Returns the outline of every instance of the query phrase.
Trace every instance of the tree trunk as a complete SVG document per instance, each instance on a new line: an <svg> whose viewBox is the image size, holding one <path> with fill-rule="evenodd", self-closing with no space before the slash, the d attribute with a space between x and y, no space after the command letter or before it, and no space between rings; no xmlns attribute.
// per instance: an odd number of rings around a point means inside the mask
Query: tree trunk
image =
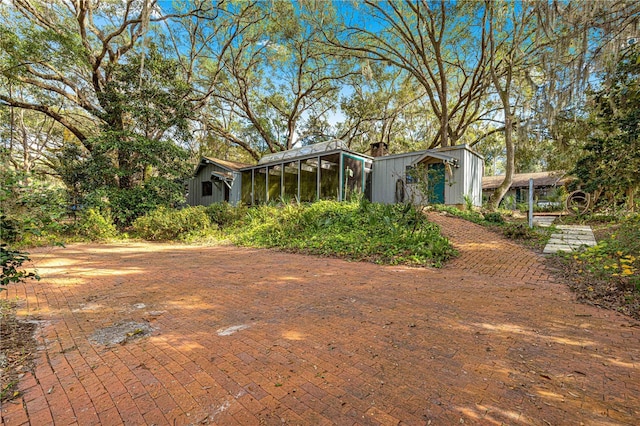
<svg viewBox="0 0 640 426"><path fill-rule="evenodd" d="M510 113L505 110L505 130L504 134L505 136L506 156L505 177L503 181L500 185L494 192L490 198L487 206L490 211L495 211L510 188L513 180L513 176L515 168L515 148L513 140L513 121Z"/></svg>

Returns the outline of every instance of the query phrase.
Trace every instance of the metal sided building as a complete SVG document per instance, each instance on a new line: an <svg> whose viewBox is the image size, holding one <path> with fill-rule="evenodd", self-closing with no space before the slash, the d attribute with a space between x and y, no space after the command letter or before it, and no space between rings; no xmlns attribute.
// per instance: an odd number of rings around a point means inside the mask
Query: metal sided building
<svg viewBox="0 0 640 426"><path fill-rule="evenodd" d="M450 147L379 157L374 158L371 201L381 203L399 203L411 201L425 201L430 204L465 205L465 196L470 198L474 206L482 206L482 179L484 164L484 158L464 144ZM419 193L418 187L414 180L412 170L422 165L430 170L429 175L435 183L430 188L430 193L426 195ZM424 196L428 196L429 200L423 200Z"/></svg>
<svg viewBox="0 0 640 426"><path fill-rule="evenodd" d="M188 181L187 194L186 200L188 205L202 205L207 206L214 203L221 202L228 202L235 205L240 201L239 195L241 186L240 175L240 170L250 165L247 164L234 162L207 157L202 157L195 171L193 178Z"/></svg>
<svg viewBox="0 0 640 426"><path fill-rule="evenodd" d="M465 145L393 155L384 156L385 147L372 145L372 151L381 156L372 157L351 151L342 140L332 140L286 151L265 155L255 166L204 157L197 168L194 177L189 181L187 203L191 205L208 205L215 202L226 201L234 205L239 203L252 205L281 200L298 200L302 202L311 202L322 199L345 200L355 193L363 193L368 200L379 203L401 203L413 201L454 205L465 205L465 196L469 196L475 206L480 206L482 201L483 158ZM430 179L435 175L433 187L429 189L428 200L423 200L424 195L420 193L410 171L422 165L428 169Z"/></svg>

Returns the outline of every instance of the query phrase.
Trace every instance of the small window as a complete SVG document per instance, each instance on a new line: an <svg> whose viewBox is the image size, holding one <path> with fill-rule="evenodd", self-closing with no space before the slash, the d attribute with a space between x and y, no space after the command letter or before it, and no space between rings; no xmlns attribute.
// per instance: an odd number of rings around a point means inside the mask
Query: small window
<svg viewBox="0 0 640 426"><path fill-rule="evenodd" d="M205 181L203 182L202 183L202 196L212 196L213 192L213 183L210 181Z"/></svg>
<svg viewBox="0 0 640 426"><path fill-rule="evenodd" d="M416 166L409 166L411 165L405 167L405 180L407 184L411 184L416 183L416 179L415 172L416 174L415 167Z"/></svg>

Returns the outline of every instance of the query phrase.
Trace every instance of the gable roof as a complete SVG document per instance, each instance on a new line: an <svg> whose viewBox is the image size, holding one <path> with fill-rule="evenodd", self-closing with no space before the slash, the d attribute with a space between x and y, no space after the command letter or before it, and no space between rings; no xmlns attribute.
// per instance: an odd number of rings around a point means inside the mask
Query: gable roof
<svg viewBox="0 0 640 426"><path fill-rule="evenodd" d="M534 187L551 187L564 184L567 179L564 172L560 171L551 171L549 172L526 173L522 174L514 174L511 188L521 188L529 186L529 179L534 179ZM496 189L504 180L504 175L500 175L496 176L484 176L482 179L482 190Z"/></svg>
<svg viewBox="0 0 640 426"><path fill-rule="evenodd" d="M237 171L245 167L251 166L250 165L250 164L219 159L211 157L203 157L203 159L207 160L220 166L224 168L226 168L233 171Z"/></svg>
<svg viewBox="0 0 640 426"><path fill-rule="evenodd" d="M209 164L214 164L230 172L237 171L245 167L251 166L249 164L231 161L218 159L213 157L205 157L203 156L200 161L194 173L194 176L197 176L202 168Z"/></svg>

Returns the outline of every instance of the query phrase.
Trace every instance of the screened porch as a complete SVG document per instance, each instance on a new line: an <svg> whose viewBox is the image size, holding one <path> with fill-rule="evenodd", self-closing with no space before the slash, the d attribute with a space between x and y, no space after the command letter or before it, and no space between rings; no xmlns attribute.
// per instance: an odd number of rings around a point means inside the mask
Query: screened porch
<svg viewBox="0 0 640 426"><path fill-rule="evenodd" d="M257 165L241 170L241 203L250 205L266 203L270 201L295 200L302 202L311 202L322 199L339 200L349 199L353 194L363 193L370 198L370 183L373 158L350 151L341 140L333 140L264 156Z"/></svg>

